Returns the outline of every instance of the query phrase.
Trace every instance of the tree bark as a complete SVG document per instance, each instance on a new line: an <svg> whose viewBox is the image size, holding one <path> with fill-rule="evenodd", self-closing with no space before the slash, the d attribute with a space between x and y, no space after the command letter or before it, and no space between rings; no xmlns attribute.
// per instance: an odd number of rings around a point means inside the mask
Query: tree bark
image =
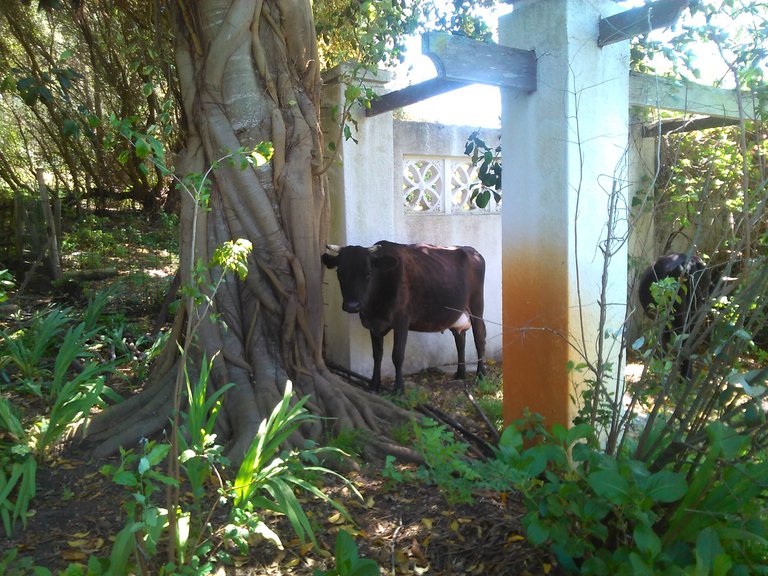
<svg viewBox="0 0 768 576"><path fill-rule="evenodd" d="M41 168L36 171L41 207L46 226L46 230L50 271L52 280L57 281L61 279L62 275L61 264L59 252L58 237L56 231L56 225L51 207L46 184L44 178L44 172Z"/></svg>
<svg viewBox="0 0 768 576"><path fill-rule="evenodd" d="M323 318L321 254L327 239L329 211L326 181L322 173L322 137L319 126L321 80L310 1L306 0L204 0L175 6L176 62L187 120L187 144L174 168L180 177L203 173L228 153L270 140L275 150L270 166L240 168L223 163L210 173L210 210L198 211L191 196L183 194L181 218L181 272L183 285L191 285L193 264L208 261L216 247L230 239L247 238L253 245L245 281L228 276L213 297L213 308L180 306L169 342L154 366L149 382L141 393L95 417L87 431L97 455L109 454L165 427L172 415L174 379L179 368L178 342L190 350L189 370L193 379L203 357L215 358L208 390L235 383L227 393L217 421L219 437L225 441L229 459L238 462L264 419L280 399L287 379L291 379L298 396L310 395L309 410L329 418L313 430L303 430L304 437L319 438L330 429L359 428L370 430L370 446L377 451L391 447L386 439L390 426L407 420L411 414L338 379L325 366L322 354ZM209 268L205 284L213 285L221 271ZM193 339L184 341L188 322L196 327Z"/></svg>

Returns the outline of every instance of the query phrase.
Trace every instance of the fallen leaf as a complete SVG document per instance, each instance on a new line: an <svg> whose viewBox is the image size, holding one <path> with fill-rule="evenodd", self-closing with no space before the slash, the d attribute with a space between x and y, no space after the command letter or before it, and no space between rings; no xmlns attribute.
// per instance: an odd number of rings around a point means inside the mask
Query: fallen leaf
<svg viewBox="0 0 768 576"><path fill-rule="evenodd" d="M346 522L346 520L340 512L337 511L333 513L326 519L332 524L340 524Z"/></svg>
<svg viewBox="0 0 768 576"><path fill-rule="evenodd" d="M411 545L410 549L412 554L422 563L426 563L427 560L421 547L418 541L414 538Z"/></svg>

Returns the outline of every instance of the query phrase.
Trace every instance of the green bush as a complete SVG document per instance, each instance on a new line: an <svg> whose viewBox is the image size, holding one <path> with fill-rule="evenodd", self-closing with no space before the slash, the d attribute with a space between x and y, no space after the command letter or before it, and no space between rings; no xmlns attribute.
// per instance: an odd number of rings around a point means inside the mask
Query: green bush
<svg viewBox="0 0 768 576"><path fill-rule="evenodd" d="M13 277L10 272L6 269L0 269L0 304L8 300L8 293L12 290L15 285L13 281Z"/></svg>
<svg viewBox="0 0 768 576"><path fill-rule="evenodd" d="M54 446L71 430L89 416L93 407L102 403L102 398L107 392L104 383L104 375L114 370L114 364L98 362L89 348L99 331L98 322L106 301L104 297L95 299L82 314L82 321L73 326L72 310L64 308L53 308L43 313L34 314L30 321L19 320L15 328L0 332L0 367L4 367L5 390L20 394L32 394L43 401L43 407L27 414L18 403L15 407L11 398L0 398L0 510L0 517L7 535L11 535L15 524L20 520L25 527L30 504L36 493L36 474L38 462L43 461ZM80 362L81 370L71 369L74 362Z"/></svg>
<svg viewBox="0 0 768 576"><path fill-rule="evenodd" d="M329 474L341 479L356 496L361 496L352 483L342 476L324 467L311 463L319 460L324 453L341 454L338 449L317 447L283 453L281 446L303 425L318 419L303 408L309 397L293 402L292 383L288 381L281 401L267 419L263 420L228 491L233 499L233 521L229 528L229 533L234 536L233 542L241 546L246 544L241 537L243 527L267 535L280 546L280 539L261 521L260 514L265 509L285 515L299 539L303 542L308 538L316 545L314 532L295 491L299 490L315 497L331 505L346 516L345 509L306 478L308 474Z"/></svg>
<svg viewBox="0 0 768 576"><path fill-rule="evenodd" d="M325 571L315 570L315 576L380 576L380 569L376 562L370 559L359 558L357 546L351 536L345 530L340 530L337 535L335 550L335 557L336 565L335 569Z"/></svg>
<svg viewBox="0 0 768 576"><path fill-rule="evenodd" d="M530 543L549 548L567 572L583 574L715 574L720 573L745 574L768 573L768 528L760 502L768 487L768 462L761 460L744 461L751 439L715 421L708 426L706 448L697 458L658 470L649 469L645 463L624 456L612 457L600 449L593 428L583 424L567 430L555 425L550 433L530 420L504 429L495 458L467 466L464 445L450 440L447 433L439 435L443 453L453 456L432 458L421 473L440 486L449 500L470 501L474 492L482 490L520 491L528 512L522 520Z"/></svg>

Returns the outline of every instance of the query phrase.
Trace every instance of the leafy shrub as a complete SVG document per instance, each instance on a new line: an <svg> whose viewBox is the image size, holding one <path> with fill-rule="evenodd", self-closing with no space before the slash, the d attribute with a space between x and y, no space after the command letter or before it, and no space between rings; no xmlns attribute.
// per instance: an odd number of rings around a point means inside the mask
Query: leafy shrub
<svg viewBox="0 0 768 576"><path fill-rule="evenodd" d="M422 467L420 477L427 477L436 483L442 490L449 503L463 503L472 501L472 491L482 479L474 465L466 456L468 445L462 442L457 442L453 434L444 427L431 420L427 419L419 425L414 425L417 448L424 458L427 475Z"/></svg>
<svg viewBox="0 0 768 576"><path fill-rule="evenodd" d="M29 506L36 493L36 479L37 463L29 446L28 435L16 414L10 402L4 398L0 398L0 430L5 438L0 444L0 515L6 534L10 537L13 532L13 525L20 520L26 526Z"/></svg>
<svg viewBox="0 0 768 576"><path fill-rule="evenodd" d="M319 473L332 475L342 480L355 495L361 497L352 483L342 476L326 468L309 462L316 461L326 452L340 454L338 449L318 447L284 453L280 448L301 426L318 419L303 408L309 397L293 402L292 383L288 381L282 398L269 417L262 421L232 484L228 490L233 499L233 522L228 529L235 543L243 547L243 528L266 535L277 544L281 546L280 539L260 519L260 510L270 510L286 516L296 534L303 543L307 537L316 545L314 532L295 492L298 489L331 505L346 516L346 512L343 507L306 479L307 474Z"/></svg>
<svg viewBox="0 0 768 576"><path fill-rule="evenodd" d="M345 530L339 530L336 541L335 550L336 569L325 571L315 570L315 576L380 576L380 571L379 567L374 560L359 557L357 546L351 536Z"/></svg>
<svg viewBox="0 0 768 576"><path fill-rule="evenodd" d="M160 508L153 499L153 495L160 489L161 485L176 485L177 481L156 469L164 462L171 445L146 442L143 446L141 455L121 449L121 457L119 466L107 465L101 468L103 474L110 476L115 483L131 491L131 497L126 499L123 506L128 514L128 523L115 537L110 557L110 565L123 573L128 573L131 558L135 555L139 564L145 563L145 559L156 555L159 542L167 523L167 510Z"/></svg>
<svg viewBox="0 0 768 576"><path fill-rule="evenodd" d="M27 324L19 323L15 330L0 332L4 337L0 344L0 366L8 366L9 370L4 373L8 385L18 393L35 395L45 402L43 409L33 414L25 414L7 398L0 398L0 470L0 513L5 531L10 536L16 522L20 520L25 527L30 504L36 493L36 474L38 462L45 459L52 448L75 426L87 418L94 406L100 404L105 393L104 374L115 369L113 364L96 361L89 349L89 342L98 332L97 325L105 300L96 298L83 314L81 322L71 327L66 327L73 322L71 309L53 308L44 313L35 314ZM81 370L73 370L72 366L76 361L81 363Z"/></svg>
<svg viewBox="0 0 768 576"><path fill-rule="evenodd" d="M44 358L48 356L70 320L68 309L54 308L45 313L35 313L28 327L20 327L14 331L0 331L3 338L3 345L0 349L0 365L13 365L17 370L21 383L31 391L39 395L41 391L38 379L51 372L45 368Z"/></svg>
<svg viewBox="0 0 768 576"><path fill-rule="evenodd" d="M548 433L534 418L504 430L494 460L472 463L470 476L461 454L462 444L454 443L446 452L456 457L434 459L422 470L452 498L470 498L475 490L521 491L528 511L523 520L530 543L548 547L567 571L580 574L723 573L728 570L736 574L768 573L768 530L761 506L755 505L768 488L768 461L744 461L751 439L716 421L707 427L708 443L698 458L654 471L641 461L608 455L599 447L593 428L583 424L567 430L557 425ZM444 434L440 441L451 443Z"/></svg>
<svg viewBox="0 0 768 576"><path fill-rule="evenodd" d="M10 272L6 269L2 269L0 272L0 304L8 300L8 293L13 289L14 285L13 278Z"/></svg>

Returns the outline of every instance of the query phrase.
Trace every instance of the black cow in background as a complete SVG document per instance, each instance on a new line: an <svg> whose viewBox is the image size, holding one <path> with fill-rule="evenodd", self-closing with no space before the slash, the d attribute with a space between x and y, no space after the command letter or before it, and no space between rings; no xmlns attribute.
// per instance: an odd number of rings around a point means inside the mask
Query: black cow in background
<svg viewBox="0 0 768 576"><path fill-rule="evenodd" d="M483 319L485 260L474 248L465 246L441 247L425 244L404 245L381 240L372 247L352 246L341 247L329 245L322 257L323 264L330 269L336 268L343 299L342 309L349 313L359 313L362 325L370 331L374 363L370 389L379 392L381 382L381 362L383 354L383 338L391 330L395 330L392 357L396 373L394 389L398 394L404 391L402 368L408 331L439 332L449 329L453 334L458 355L457 378L465 378L465 346L466 332L471 326L478 357L477 375L485 374L484 362L486 329Z"/></svg>
<svg viewBox="0 0 768 576"><path fill-rule="evenodd" d="M704 263L696 254L672 253L660 257L643 272L638 285L638 296L643 309L650 318L656 318L652 306L655 302L651 293L651 284L669 277L676 278L681 287L673 304L669 324L662 334L662 343L665 349L668 349L673 334L680 335L688 333L696 320L696 313L710 292L711 282ZM687 378L691 378L691 364L688 356L682 356L680 367L681 374Z"/></svg>

